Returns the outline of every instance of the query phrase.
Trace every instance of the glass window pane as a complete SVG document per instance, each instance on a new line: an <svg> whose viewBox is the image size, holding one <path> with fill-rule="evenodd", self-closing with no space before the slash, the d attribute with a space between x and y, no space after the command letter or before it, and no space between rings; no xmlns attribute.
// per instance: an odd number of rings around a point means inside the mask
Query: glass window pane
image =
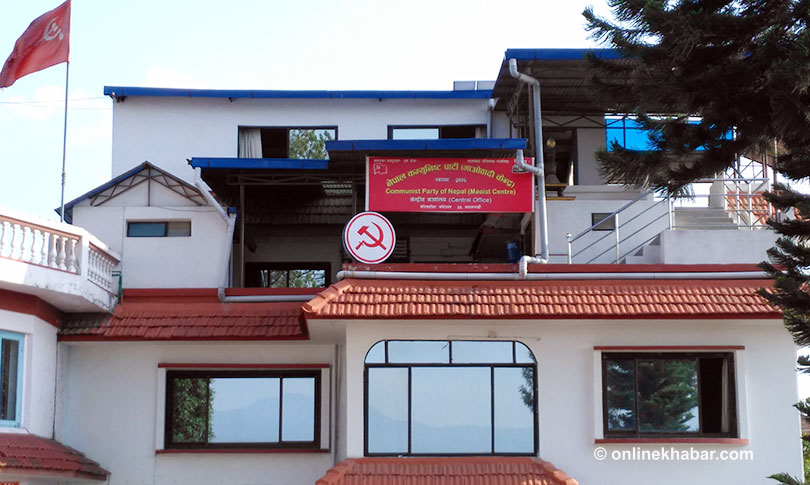
<svg viewBox="0 0 810 485"><path fill-rule="evenodd" d="M434 128L396 128L392 129L392 139L396 140L419 139L439 139L439 127Z"/></svg>
<svg viewBox="0 0 810 485"><path fill-rule="evenodd" d="M368 352L366 356L365 363L385 363L385 341L380 341L375 344Z"/></svg>
<svg viewBox="0 0 810 485"><path fill-rule="evenodd" d="M326 141L335 140L335 129L289 129L289 158L296 159L328 159L328 153L325 147Z"/></svg>
<svg viewBox="0 0 810 485"><path fill-rule="evenodd" d="M389 363L449 363L449 341L389 341L388 346L388 351Z"/></svg>
<svg viewBox="0 0 810 485"><path fill-rule="evenodd" d="M452 363L513 363L512 341L451 341L452 349Z"/></svg>
<svg viewBox="0 0 810 485"><path fill-rule="evenodd" d="M524 344L519 342L515 342L516 363L522 364L529 363L531 364L536 363L535 357L528 347Z"/></svg>
<svg viewBox="0 0 810 485"><path fill-rule="evenodd" d="M607 427L609 431L634 431L636 426L635 415L635 388L634 361L630 359L622 360L606 360L605 379L607 414Z"/></svg>
<svg viewBox="0 0 810 485"><path fill-rule="evenodd" d="M311 288L324 287L325 285L326 272L322 269L289 269L289 278L288 287L295 288Z"/></svg>
<svg viewBox="0 0 810 485"><path fill-rule="evenodd" d="M177 378L172 380L172 409L171 440L176 443L205 443L207 436L206 424L212 412L208 402L208 378Z"/></svg>
<svg viewBox="0 0 810 485"><path fill-rule="evenodd" d="M2 341L2 362L0 365L2 368L2 405L0 408L0 419L4 420L13 421L17 420L17 384L19 357L19 342L15 340L3 338Z"/></svg>
<svg viewBox="0 0 810 485"><path fill-rule="evenodd" d="M172 237L191 237L191 221L174 221L167 223L167 236Z"/></svg>
<svg viewBox="0 0 810 485"><path fill-rule="evenodd" d="M697 375L697 365L695 360L675 360L653 359L653 360L638 360L638 412L639 430L645 432L695 432L699 430Z"/></svg>
<svg viewBox="0 0 810 485"><path fill-rule="evenodd" d="M127 234L128 237L166 237L166 224L162 222L129 222Z"/></svg>
<svg viewBox="0 0 810 485"><path fill-rule="evenodd" d="M315 441L315 378L306 377L304 378L283 378L282 385L283 392L282 397L282 441Z"/></svg>
<svg viewBox="0 0 810 485"><path fill-rule="evenodd" d="M407 453L408 449L408 368L368 368L368 396L367 400L368 410L368 453Z"/></svg>
<svg viewBox="0 0 810 485"><path fill-rule="evenodd" d="M412 375L412 453L491 453L491 368L477 367L416 367L411 369Z"/></svg>
<svg viewBox="0 0 810 485"><path fill-rule="evenodd" d="M533 368L524 368L508 367L508 368L494 368L495 375L494 400L495 452L502 453L531 453L534 449L534 399Z"/></svg>
<svg viewBox="0 0 810 485"><path fill-rule="evenodd" d="M210 407L212 415L208 442L234 442L238 443L261 442L279 442L279 378L212 378L210 381L211 403Z"/></svg>

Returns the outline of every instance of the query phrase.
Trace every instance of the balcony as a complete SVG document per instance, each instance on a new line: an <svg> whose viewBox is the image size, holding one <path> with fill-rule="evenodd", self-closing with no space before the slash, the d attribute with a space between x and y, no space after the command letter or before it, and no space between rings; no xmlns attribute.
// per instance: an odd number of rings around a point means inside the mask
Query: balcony
<svg viewBox="0 0 810 485"><path fill-rule="evenodd" d="M64 312L111 312L117 301L117 282L112 272L120 264L120 257L103 243L84 229L64 223L51 221L11 209L0 207L0 289L37 296Z"/></svg>

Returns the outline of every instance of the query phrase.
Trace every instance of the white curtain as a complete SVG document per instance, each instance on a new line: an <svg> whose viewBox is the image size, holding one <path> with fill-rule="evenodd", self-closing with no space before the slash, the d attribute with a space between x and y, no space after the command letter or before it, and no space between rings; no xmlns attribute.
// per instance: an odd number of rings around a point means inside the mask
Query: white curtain
<svg viewBox="0 0 810 485"><path fill-rule="evenodd" d="M260 128L240 128L238 136L238 154L239 158L262 158L261 132Z"/></svg>

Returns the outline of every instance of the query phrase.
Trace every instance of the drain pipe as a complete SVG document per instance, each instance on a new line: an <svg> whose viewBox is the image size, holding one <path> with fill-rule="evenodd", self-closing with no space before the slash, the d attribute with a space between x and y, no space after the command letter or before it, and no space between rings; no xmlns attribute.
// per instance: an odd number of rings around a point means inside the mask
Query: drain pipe
<svg viewBox="0 0 810 485"><path fill-rule="evenodd" d="M344 270L337 274L338 281L345 278L381 280L443 280L466 281L498 281L521 280L676 280L757 279L770 279L769 275L762 271L732 271L710 272L632 272L580 273L576 272L566 273L531 273L524 275L517 273L451 273L360 271Z"/></svg>
<svg viewBox="0 0 810 485"><path fill-rule="evenodd" d="M534 256L524 256L519 260L518 267L521 279L525 279L528 273L528 264L546 264L549 258L548 245L548 233L547 206L545 185L542 124L540 90L540 82L535 78L519 72L516 59L512 58L508 61L510 75L519 81L529 84L532 88L534 121L534 133L536 156L535 166L529 166L524 163L522 150L518 150L516 157L516 164L519 168L531 172L535 175L537 190L537 198L535 203L534 220Z"/></svg>
<svg viewBox="0 0 810 485"><path fill-rule="evenodd" d="M245 296L226 296L225 290L228 286L229 278L228 279L229 272L233 238L236 224L236 214L228 214L211 194L211 189L201 178L201 171L199 167L195 169L195 176L194 183L208 203L220 214L227 226L225 249L223 257L223 262L221 282L217 290L219 301L226 303L249 302L263 302L308 301L312 299L315 295L267 295Z"/></svg>

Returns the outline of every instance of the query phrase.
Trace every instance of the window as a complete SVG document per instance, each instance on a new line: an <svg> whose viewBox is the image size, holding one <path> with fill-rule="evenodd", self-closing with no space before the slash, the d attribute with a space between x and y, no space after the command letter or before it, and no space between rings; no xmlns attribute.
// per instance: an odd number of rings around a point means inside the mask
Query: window
<svg viewBox="0 0 810 485"><path fill-rule="evenodd" d="M0 377L1 381L0 398L0 426L19 426L22 400L22 362L24 335L0 331Z"/></svg>
<svg viewBox="0 0 810 485"><path fill-rule="evenodd" d="M394 140L423 139L447 139L470 138L483 138L486 134L486 125L421 125L403 126L389 125L388 130L388 138Z"/></svg>
<svg viewBox="0 0 810 485"><path fill-rule="evenodd" d="M238 134L239 139L238 154L239 158L279 158L302 159L328 159L328 154L325 147L325 142L337 139L337 127L240 127Z"/></svg>
<svg viewBox="0 0 810 485"><path fill-rule="evenodd" d="M245 263L245 286L257 288L312 288L325 287L330 284L331 271L329 263Z"/></svg>
<svg viewBox="0 0 810 485"><path fill-rule="evenodd" d="M536 363L533 355L523 343L508 341L409 341L392 340L377 342L366 355L365 455L532 455L537 453L537 434Z"/></svg>
<svg viewBox="0 0 810 485"><path fill-rule="evenodd" d="M603 411L604 433L606 438L683 437L736 437L737 433L733 364L733 354L726 353L603 353L602 357L603 389Z"/></svg>
<svg viewBox="0 0 810 485"><path fill-rule="evenodd" d="M594 231L615 231L615 218L604 219L612 214L610 213L603 213L591 213L591 224ZM600 223L597 225L595 224Z"/></svg>
<svg viewBox="0 0 810 485"><path fill-rule="evenodd" d="M282 371L173 371L167 373L165 448L318 448L320 440L319 426L320 408L320 372L286 370Z"/></svg>
<svg viewBox="0 0 810 485"><path fill-rule="evenodd" d="M191 221L151 221L149 222L127 222L127 237L191 237Z"/></svg>

